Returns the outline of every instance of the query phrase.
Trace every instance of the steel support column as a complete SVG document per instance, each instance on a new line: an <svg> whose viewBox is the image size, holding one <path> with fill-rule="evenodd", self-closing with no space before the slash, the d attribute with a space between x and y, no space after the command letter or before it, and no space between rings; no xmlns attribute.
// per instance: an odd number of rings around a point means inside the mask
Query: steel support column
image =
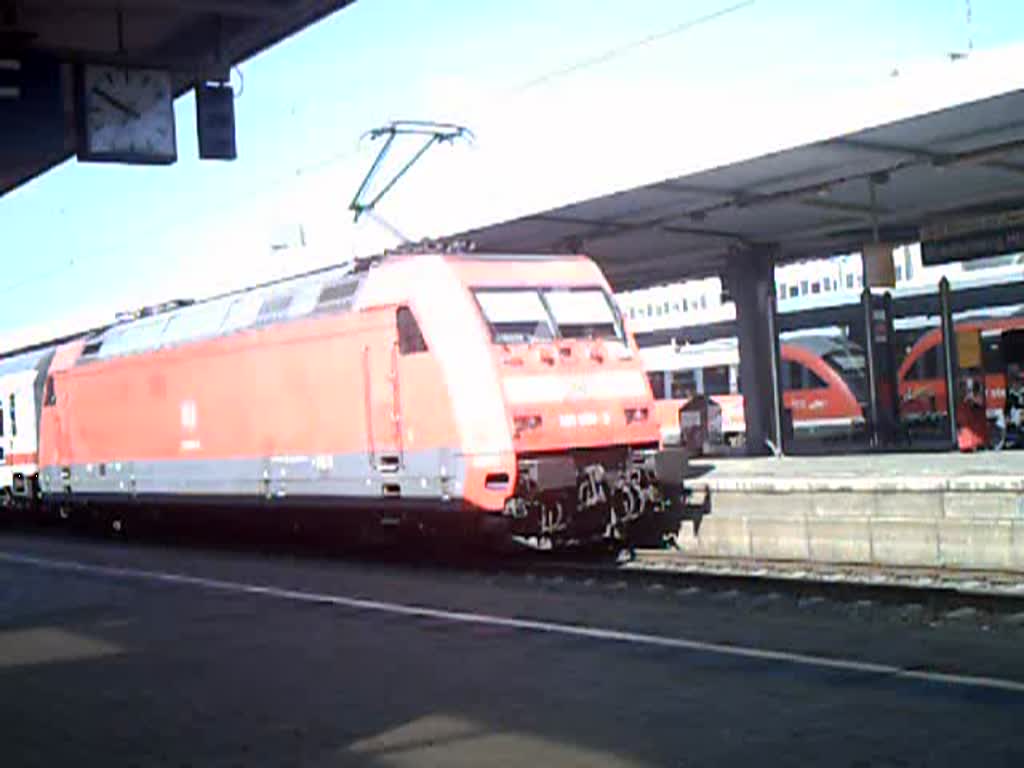
<svg viewBox="0 0 1024 768"><path fill-rule="evenodd" d="M729 262L729 270L724 277L736 307L739 350L740 387L743 394L747 453L751 455L764 455L774 451L781 452L784 448L779 351L775 306L774 253L769 249L759 249L735 255Z"/></svg>
<svg viewBox="0 0 1024 768"><path fill-rule="evenodd" d="M960 374L956 335L953 317L952 302L949 280L943 275L939 284L941 332L945 365L944 370L948 418L949 438L952 450L957 450L959 446L956 407Z"/></svg>

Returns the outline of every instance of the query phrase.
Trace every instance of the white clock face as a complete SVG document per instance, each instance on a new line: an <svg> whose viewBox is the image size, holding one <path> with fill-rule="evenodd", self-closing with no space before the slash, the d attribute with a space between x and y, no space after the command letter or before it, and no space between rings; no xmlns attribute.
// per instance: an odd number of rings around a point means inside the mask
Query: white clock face
<svg viewBox="0 0 1024 768"><path fill-rule="evenodd" d="M171 162L176 159L176 140L171 79L169 73L157 70L131 69L109 66L88 66L83 70L81 107L83 111L84 153L87 158L120 160L126 162Z"/></svg>

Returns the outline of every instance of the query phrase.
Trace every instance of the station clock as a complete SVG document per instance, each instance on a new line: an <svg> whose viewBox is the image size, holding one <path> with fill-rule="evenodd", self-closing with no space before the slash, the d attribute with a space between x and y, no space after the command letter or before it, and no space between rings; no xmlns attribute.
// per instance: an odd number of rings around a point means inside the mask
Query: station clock
<svg viewBox="0 0 1024 768"><path fill-rule="evenodd" d="M177 153L172 79L170 73L164 70L93 64L81 64L76 71L76 107L78 140L77 157L84 161L116 162L132 164L169 164L176 161Z"/></svg>

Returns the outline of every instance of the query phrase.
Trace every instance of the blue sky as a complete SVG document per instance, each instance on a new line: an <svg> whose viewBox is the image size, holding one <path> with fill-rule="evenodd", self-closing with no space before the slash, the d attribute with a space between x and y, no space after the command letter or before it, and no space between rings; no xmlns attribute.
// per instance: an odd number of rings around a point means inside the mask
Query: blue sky
<svg viewBox="0 0 1024 768"><path fill-rule="evenodd" d="M756 0L730 14L631 49L628 44L728 7L739 0L634 0L630 3L590 0L526 0L504 4L463 0L359 0L354 5L243 65L244 91L236 103L240 159L233 163L200 163L196 158L193 100L184 96L177 105L179 162L170 168L132 168L68 163L0 199L0 223L7 269L0 281L0 335L79 315L102 316L170 296L202 296L375 250L392 239L371 221L353 227L346 206L377 147L356 142L365 130L395 118L463 120L479 134L476 145L438 149L380 208L382 215L414 236L439 235L482 200L479 216L542 208L551 200L586 189L615 189L631 180L631 167L678 168L684 156L711 152L708 136L724 137L716 158L791 120L811 103L883 85L893 69L966 49L969 35L978 52L1018 42L1024 26L1024 3L1008 0L971 0L971 27L967 27L965 0L838 1ZM269 246L302 223L311 248L274 252ZM612 50L621 52L607 61L543 79ZM667 114L702 131L678 134L659 117Z"/></svg>

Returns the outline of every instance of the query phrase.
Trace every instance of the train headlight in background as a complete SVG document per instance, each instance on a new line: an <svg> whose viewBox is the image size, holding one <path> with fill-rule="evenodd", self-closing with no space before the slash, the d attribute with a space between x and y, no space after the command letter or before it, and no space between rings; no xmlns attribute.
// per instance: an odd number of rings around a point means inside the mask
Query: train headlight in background
<svg viewBox="0 0 1024 768"><path fill-rule="evenodd" d="M635 423L644 422L648 420L650 413L648 407L636 407L632 408L625 408L624 413L625 421L627 425Z"/></svg>

